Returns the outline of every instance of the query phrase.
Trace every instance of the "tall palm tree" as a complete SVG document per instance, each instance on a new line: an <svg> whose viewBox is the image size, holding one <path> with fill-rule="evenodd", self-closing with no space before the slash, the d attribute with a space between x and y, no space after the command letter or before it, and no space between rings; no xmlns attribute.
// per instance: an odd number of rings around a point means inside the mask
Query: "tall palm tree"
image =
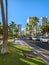
<svg viewBox="0 0 49 65"><path fill-rule="evenodd" d="M3 29L1 21L0 24L0 35L3 35Z"/></svg>
<svg viewBox="0 0 49 65"><path fill-rule="evenodd" d="M32 24L27 24L26 30L27 29L28 30L30 37L32 33Z"/></svg>
<svg viewBox="0 0 49 65"><path fill-rule="evenodd" d="M16 25L12 20L9 26L11 29L12 31L12 35L14 39L14 37L13 32L14 34L14 29L16 26Z"/></svg>
<svg viewBox="0 0 49 65"><path fill-rule="evenodd" d="M6 28L6 37L8 40L8 0L4 0L6 1L6 19L5 23L7 24L5 24Z"/></svg>
<svg viewBox="0 0 49 65"><path fill-rule="evenodd" d="M1 21L0 24L0 30L2 26L2 25Z"/></svg>
<svg viewBox="0 0 49 65"><path fill-rule="evenodd" d="M8 33L7 24L7 19L8 21L7 16L7 0L6 1L6 20L5 18L4 9L3 0L1 0L1 10L2 16L3 28L3 43L1 53L3 54L7 53L7 31Z"/></svg>
<svg viewBox="0 0 49 65"><path fill-rule="evenodd" d="M36 34L37 32L37 27L38 19L35 15L33 18L32 16L32 27L36 27Z"/></svg>

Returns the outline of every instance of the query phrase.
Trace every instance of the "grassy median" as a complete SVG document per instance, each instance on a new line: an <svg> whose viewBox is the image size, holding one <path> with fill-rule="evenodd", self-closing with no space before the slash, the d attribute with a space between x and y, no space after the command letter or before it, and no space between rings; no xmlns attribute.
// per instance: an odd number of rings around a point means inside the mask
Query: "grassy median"
<svg viewBox="0 0 49 65"><path fill-rule="evenodd" d="M47 65L38 57L32 58L28 58L24 57L24 54L23 53L28 51L32 51L27 47L26 46L14 45L12 44L13 40L8 40L8 54L3 55L2 56L0 52L0 65ZM0 49L1 51L1 47L0 45Z"/></svg>

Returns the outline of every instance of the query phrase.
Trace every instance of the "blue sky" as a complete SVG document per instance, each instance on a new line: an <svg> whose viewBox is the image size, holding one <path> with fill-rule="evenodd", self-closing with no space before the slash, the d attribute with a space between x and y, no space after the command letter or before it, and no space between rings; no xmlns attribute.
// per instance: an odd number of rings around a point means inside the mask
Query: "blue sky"
<svg viewBox="0 0 49 65"><path fill-rule="evenodd" d="M26 26L26 21L29 16L37 16L39 18L42 16L48 16L49 19L49 0L8 0L8 22L9 24L12 20L13 21L17 24L22 24L22 27L25 28ZM0 16L0 22L1 20L1 14Z"/></svg>

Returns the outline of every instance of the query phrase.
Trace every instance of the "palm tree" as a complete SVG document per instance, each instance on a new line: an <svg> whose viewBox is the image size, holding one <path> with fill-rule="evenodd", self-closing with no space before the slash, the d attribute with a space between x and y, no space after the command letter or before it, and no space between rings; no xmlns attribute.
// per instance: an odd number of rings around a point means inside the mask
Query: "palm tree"
<svg viewBox="0 0 49 65"><path fill-rule="evenodd" d="M0 21L0 31L2 27L2 23Z"/></svg>
<svg viewBox="0 0 49 65"><path fill-rule="evenodd" d="M14 28L16 25L12 20L9 26L11 27L12 31L14 31Z"/></svg>
<svg viewBox="0 0 49 65"><path fill-rule="evenodd" d="M0 24L0 35L3 35L3 29L1 21Z"/></svg>
<svg viewBox="0 0 49 65"><path fill-rule="evenodd" d="M7 26L8 28L7 23L7 19L8 21L7 16L7 0L6 1L6 21L5 18L4 9L3 0L1 0L1 10L2 16L3 28L3 43L1 53L3 54L7 53L7 38L8 40L7 36L8 38L7 33L8 31Z"/></svg>
<svg viewBox="0 0 49 65"><path fill-rule="evenodd" d="M6 37L8 40L8 0L6 0L6 19L5 23L7 24L5 24L6 28Z"/></svg>
<svg viewBox="0 0 49 65"><path fill-rule="evenodd" d="M14 34L14 28L16 28L16 25L12 20L9 26L11 29L12 31L12 35L14 39L13 32Z"/></svg>
<svg viewBox="0 0 49 65"><path fill-rule="evenodd" d="M27 24L26 30L28 31L30 36L31 36L32 32L32 24Z"/></svg>
<svg viewBox="0 0 49 65"><path fill-rule="evenodd" d="M41 32L43 36L44 34L48 36L49 36L49 22L48 22L43 26L41 26Z"/></svg>
<svg viewBox="0 0 49 65"><path fill-rule="evenodd" d="M32 16L32 27L36 27L36 34L37 32L37 27L38 19L35 15L33 18Z"/></svg>

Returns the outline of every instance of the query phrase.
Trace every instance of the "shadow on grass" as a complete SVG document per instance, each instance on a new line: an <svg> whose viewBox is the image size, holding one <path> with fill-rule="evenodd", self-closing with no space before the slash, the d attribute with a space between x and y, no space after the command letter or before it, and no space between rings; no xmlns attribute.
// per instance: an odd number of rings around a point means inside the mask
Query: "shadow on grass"
<svg viewBox="0 0 49 65"><path fill-rule="evenodd" d="M31 58L33 59L29 58L25 58L23 54L23 52L25 52L29 51L23 48L20 48L14 45L10 44L8 44L8 49L9 51L8 52L10 53L3 55L0 54L0 65L45 65L43 61L42 61L38 58Z"/></svg>

